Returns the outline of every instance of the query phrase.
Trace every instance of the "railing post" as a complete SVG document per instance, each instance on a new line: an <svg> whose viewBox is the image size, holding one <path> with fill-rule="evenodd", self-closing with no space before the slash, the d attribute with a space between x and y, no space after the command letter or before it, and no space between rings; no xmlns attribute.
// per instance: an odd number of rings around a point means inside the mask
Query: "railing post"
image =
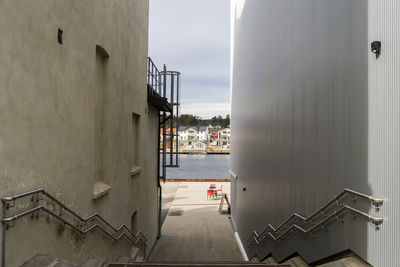
<svg viewBox="0 0 400 267"><path fill-rule="evenodd" d="M163 70L163 93L162 97L167 97L166 90L167 76L166 72L167 72L166 66L164 63Z"/></svg>
<svg viewBox="0 0 400 267"><path fill-rule="evenodd" d="M176 104L176 140L175 145L176 143L176 148L175 153L176 151L175 158L175 165L178 166L179 166L179 130L178 132L179 126L179 118L180 112L179 114L180 108L179 94L180 86L180 73L178 73L177 76L177 81Z"/></svg>
<svg viewBox="0 0 400 267"><path fill-rule="evenodd" d="M174 165L173 160L173 139L174 135L173 130L174 117L173 119L174 113L174 108L175 110L174 101L174 73L171 73L171 78L170 76L171 82L171 86L170 84L171 90L170 95L171 99L170 102L172 105L172 109L170 121L170 142L170 165Z"/></svg>

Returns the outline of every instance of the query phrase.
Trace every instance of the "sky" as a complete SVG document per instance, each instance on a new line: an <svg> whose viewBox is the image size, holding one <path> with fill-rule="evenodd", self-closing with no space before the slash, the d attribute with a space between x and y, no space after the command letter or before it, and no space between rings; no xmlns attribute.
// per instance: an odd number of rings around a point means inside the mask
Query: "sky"
<svg viewBox="0 0 400 267"><path fill-rule="evenodd" d="M149 37L149 54L159 69L165 64L168 70L181 71L181 107L180 114L190 114L197 115L205 119L218 115L224 116L230 113L230 82L229 78L230 38L230 0L150 0Z"/></svg>

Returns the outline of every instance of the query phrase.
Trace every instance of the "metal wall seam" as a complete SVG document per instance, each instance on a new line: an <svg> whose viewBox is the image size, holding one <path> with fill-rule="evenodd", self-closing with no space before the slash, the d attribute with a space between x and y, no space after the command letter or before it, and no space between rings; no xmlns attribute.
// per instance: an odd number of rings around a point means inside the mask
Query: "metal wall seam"
<svg viewBox="0 0 400 267"><path fill-rule="evenodd" d="M396 0L369 0L368 14L369 20L369 42L382 41L382 55L377 59L370 52L369 59L369 147L368 153L369 180L373 193L385 197L387 201L382 212L385 219L385 224L380 233L369 232L368 245L368 260L375 266L397 266L400 259L398 252L400 245L400 232L398 228L400 224L400 214L399 210L400 202L399 192L400 188L400 122L400 36L400 2Z"/></svg>

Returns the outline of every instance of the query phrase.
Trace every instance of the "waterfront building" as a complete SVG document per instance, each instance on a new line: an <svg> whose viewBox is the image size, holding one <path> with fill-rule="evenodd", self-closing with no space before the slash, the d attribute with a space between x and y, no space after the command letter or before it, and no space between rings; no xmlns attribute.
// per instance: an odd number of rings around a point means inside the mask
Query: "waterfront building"
<svg viewBox="0 0 400 267"><path fill-rule="evenodd" d="M217 132L218 137L217 144L218 145L220 145L225 146L230 145L230 128L226 128Z"/></svg>
<svg viewBox="0 0 400 267"><path fill-rule="evenodd" d="M245 257L251 258L256 255L260 260L273 255L278 263L296 254L313 266L354 253L373 266L380 267L398 266L400 259L400 209L399 181L400 129L399 124L400 104L400 5L398 0L356 0L352 1L328 0L297 0L289 1L257 0L232 0L231 60L232 140L231 163L232 186L231 190L232 220Z"/></svg>
<svg viewBox="0 0 400 267"><path fill-rule="evenodd" d="M180 143L180 144L182 148L181 152L190 152L205 153L205 152L207 148L207 144L204 142L197 140L191 140L184 142Z"/></svg>
<svg viewBox="0 0 400 267"><path fill-rule="evenodd" d="M170 128L167 128L166 131L166 140L169 140L170 136ZM176 141L176 137L177 129L175 128L173 128L173 140ZM160 139L162 143L163 140L163 128L160 128Z"/></svg>
<svg viewBox="0 0 400 267"><path fill-rule="evenodd" d="M209 145L214 145L214 146L218 145L218 140L219 136L217 132L214 132L210 134L209 137Z"/></svg>
<svg viewBox="0 0 400 267"><path fill-rule="evenodd" d="M230 147L230 128L221 129L219 128L210 128L208 138L209 142L207 143L211 146L224 146L224 149L229 149Z"/></svg>
<svg viewBox="0 0 400 267"><path fill-rule="evenodd" d="M209 142L212 142L216 140L217 138L218 140L218 136L217 132L221 129L217 127L212 127L211 125L207 127L207 134Z"/></svg>
<svg viewBox="0 0 400 267"><path fill-rule="evenodd" d="M183 130L180 130L184 128L185 127L180 127L179 136L180 140L184 141L193 140L197 140L197 130L194 129L194 127L188 127Z"/></svg>
<svg viewBox="0 0 400 267"><path fill-rule="evenodd" d="M179 140L185 141L186 140L198 140L203 142L207 142L208 140L207 130L207 126L180 126L178 130L179 138Z"/></svg>
<svg viewBox="0 0 400 267"><path fill-rule="evenodd" d="M204 144L210 148L212 147L215 149L219 147L219 149L223 149L225 150L230 149L230 128L220 129L221 128L216 128L209 126L182 126L178 128L179 139L182 146L188 146L184 149L189 149L190 146L196 146L200 147ZM192 142L194 141L200 141L198 142Z"/></svg>
<svg viewBox="0 0 400 267"><path fill-rule="evenodd" d="M208 127L206 126L199 126L197 129L197 136L199 141L206 142L208 141L208 136L207 131Z"/></svg>

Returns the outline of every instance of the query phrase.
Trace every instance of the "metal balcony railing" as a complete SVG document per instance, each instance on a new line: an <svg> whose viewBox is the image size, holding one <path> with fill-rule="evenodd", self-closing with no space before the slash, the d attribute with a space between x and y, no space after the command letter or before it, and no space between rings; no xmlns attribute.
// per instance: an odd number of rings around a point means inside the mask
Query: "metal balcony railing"
<svg viewBox="0 0 400 267"><path fill-rule="evenodd" d="M161 72L155 65L152 59L148 57L147 75L148 103L159 109L159 121L160 129L159 134L160 138L158 151L161 152L159 166L160 166L158 178L166 180L166 167L179 167L179 154L178 156L179 139L178 130L179 126L180 96L180 89L181 85L180 72L167 70L165 64ZM169 155L167 158L167 152Z"/></svg>
<svg viewBox="0 0 400 267"><path fill-rule="evenodd" d="M161 72L158 69L150 57L148 57L147 68L147 78L148 94L151 95L157 95L161 97L166 97L166 91L163 85L163 76Z"/></svg>
<svg viewBox="0 0 400 267"><path fill-rule="evenodd" d="M44 212L58 220L77 232L82 235L84 235L94 230L97 230L108 237L112 240L117 241L124 237L134 245L141 244L143 248L146 257L146 238L140 231L134 235L127 226L123 224L116 228L113 226L97 213L92 214L86 218L81 217L76 213L43 189L38 189L32 191L7 197L2 197L3 215L1 221L3 226L2 237L2 266L5 266L5 240L6 231L15 226L15 221L21 218L29 215L33 218L37 218ZM19 210L14 214L10 216L7 215L9 209L15 207L15 203L20 199L25 199L30 197L31 207L21 211ZM25 207L30 206L25 204L20 206Z"/></svg>
<svg viewBox="0 0 400 267"><path fill-rule="evenodd" d="M328 223L335 219L339 221L343 222L343 217L347 215L359 216L366 219L378 230L383 222L383 218L375 217L344 204L344 202L340 202L346 194L351 199L355 201L358 198L370 201L372 207L378 212L384 201L385 200L376 198L348 189L344 189L344 190L307 218L296 213L293 214L276 228L269 223L264 230L260 233L254 230L248 239L248 247L250 248L256 245L261 245L268 237L274 241L278 241L283 239L294 233L299 232L307 235L311 235L315 232L323 229L327 227ZM330 214L326 212L331 211Z"/></svg>
<svg viewBox="0 0 400 267"><path fill-rule="evenodd" d="M179 147L179 136L178 131L179 125L180 101L181 73L177 71L168 71L166 65L163 65L163 70L161 71L156 67L152 59L148 56L147 76L148 104L158 109L159 113L159 135L157 153L159 153L158 162L157 178L158 190L158 235L161 236L161 217L162 195L160 180L166 181L166 167L179 167L179 155L178 151ZM167 158L167 153L169 154Z"/></svg>

